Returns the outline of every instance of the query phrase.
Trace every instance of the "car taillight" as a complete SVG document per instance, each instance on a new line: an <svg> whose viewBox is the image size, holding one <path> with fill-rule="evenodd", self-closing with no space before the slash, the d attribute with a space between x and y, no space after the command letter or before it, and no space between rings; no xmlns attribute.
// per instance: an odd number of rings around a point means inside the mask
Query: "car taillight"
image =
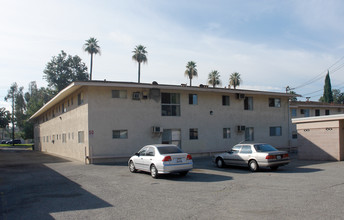
<svg viewBox="0 0 344 220"><path fill-rule="evenodd" d="M287 154L283 154L282 158L283 157L284 158L288 158L290 156Z"/></svg>
<svg viewBox="0 0 344 220"><path fill-rule="evenodd" d="M187 156L187 160L192 160L192 157L189 153Z"/></svg>
<svg viewBox="0 0 344 220"><path fill-rule="evenodd" d="M265 159L276 159L276 156L274 155L267 155Z"/></svg>
<svg viewBox="0 0 344 220"><path fill-rule="evenodd" d="M165 156L162 161L165 162L172 161L172 160L171 156Z"/></svg>

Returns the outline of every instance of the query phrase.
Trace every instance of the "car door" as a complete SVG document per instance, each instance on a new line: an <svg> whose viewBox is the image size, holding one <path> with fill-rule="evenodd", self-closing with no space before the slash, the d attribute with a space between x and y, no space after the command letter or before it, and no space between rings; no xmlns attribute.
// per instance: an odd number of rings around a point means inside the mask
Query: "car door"
<svg viewBox="0 0 344 220"><path fill-rule="evenodd" d="M251 145L243 145L239 153L240 161L239 159L239 164L242 165L247 165L252 153Z"/></svg>
<svg viewBox="0 0 344 220"><path fill-rule="evenodd" d="M146 152L148 148L149 147L145 147L143 148L137 153L137 157L134 158L134 162L136 169L143 170L144 170L144 159L146 156Z"/></svg>
<svg viewBox="0 0 344 220"><path fill-rule="evenodd" d="M232 165L236 165L238 164L238 160L240 159L238 155L239 151L240 151L241 147L240 145L237 145L233 147L229 152L224 155L224 160L225 164Z"/></svg>
<svg viewBox="0 0 344 220"><path fill-rule="evenodd" d="M145 157L143 157L143 164L144 168L143 169L147 171L150 171L150 166L153 162L154 163L155 154L155 150L154 147L149 147L146 152L145 155Z"/></svg>

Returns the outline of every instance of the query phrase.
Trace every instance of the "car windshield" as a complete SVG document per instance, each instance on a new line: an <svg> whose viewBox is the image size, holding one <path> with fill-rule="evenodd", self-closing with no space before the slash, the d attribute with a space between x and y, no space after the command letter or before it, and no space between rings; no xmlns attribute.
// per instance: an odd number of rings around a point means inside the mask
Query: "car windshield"
<svg viewBox="0 0 344 220"><path fill-rule="evenodd" d="M166 146L162 147L157 147L158 150L160 154L168 154L179 153L183 153L180 148L179 148L175 146Z"/></svg>
<svg viewBox="0 0 344 220"><path fill-rule="evenodd" d="M254 145L254 149L255 148L257 152L264 152L277 151L277 149L270 145L266 144L261 144L257 145Z"/></svg>

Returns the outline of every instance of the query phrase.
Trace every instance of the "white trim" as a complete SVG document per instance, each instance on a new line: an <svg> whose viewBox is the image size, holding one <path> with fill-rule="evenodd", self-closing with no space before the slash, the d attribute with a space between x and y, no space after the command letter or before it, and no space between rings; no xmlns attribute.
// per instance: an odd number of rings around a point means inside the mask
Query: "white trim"
<svg viewBox="0 0 344 220"><path fill-rule="evenodd" d="M294 124L303 123L315 122L326 121L343 120L344 120L344 114L336 114L336 115L318 116L312 117L308 117L298 118L292 119L292 123Z"/></svg>

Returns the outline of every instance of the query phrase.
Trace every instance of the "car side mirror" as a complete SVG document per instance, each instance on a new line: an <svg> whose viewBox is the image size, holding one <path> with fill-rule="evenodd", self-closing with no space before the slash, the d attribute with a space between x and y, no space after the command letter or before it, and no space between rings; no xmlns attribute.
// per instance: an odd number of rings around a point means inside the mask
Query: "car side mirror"
<svg viewBox="0 0 344 220"><path fill-rule="evenodd" d="M139 155L138 151L137 153L135 153L136 156L140 156Z"/></svg>

